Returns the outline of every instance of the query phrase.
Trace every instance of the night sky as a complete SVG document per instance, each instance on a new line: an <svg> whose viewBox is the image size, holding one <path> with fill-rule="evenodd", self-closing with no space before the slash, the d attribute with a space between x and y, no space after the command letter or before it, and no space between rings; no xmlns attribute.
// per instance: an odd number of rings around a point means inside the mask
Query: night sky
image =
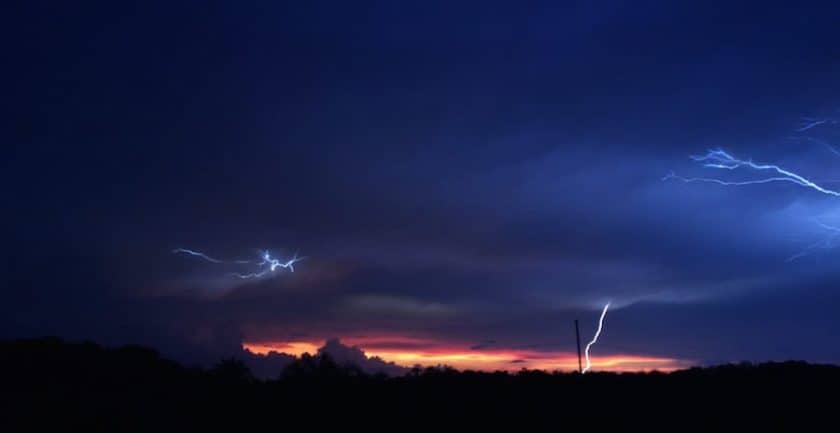
<svg viewBox="0 0 840 433"><path fill-rule="evenodd" d="M603 369L668 368L735 361L799 359L840 363L840 250L826 225L840 226L840 198L789 182L736 186L662 179L672 171L686 177L755 179L765 175L743 170L711 170L688 158L719 147L741 158L783 166L827 188L840 188L840 100L840 6L825 3L592 1L588 2L287 2L31 2L5 16L3 157L0 166L4 207L0 269L0 339L52 335L113 345L143 343L185 362L208 362L251 346L297 353L334 338L405 365L421 360L481 368L566 368L575 347L573 320L580 319L582 339L591 339L603 304L613 303L592 357ZM247 281L229 275L240 268L171 252L187 247L223 259L256 259L265 248L278 257L306 256L294 269ZM827 120L818 127L797 131L811 118ZM805 256L787 260L812 245Z"/></svg>

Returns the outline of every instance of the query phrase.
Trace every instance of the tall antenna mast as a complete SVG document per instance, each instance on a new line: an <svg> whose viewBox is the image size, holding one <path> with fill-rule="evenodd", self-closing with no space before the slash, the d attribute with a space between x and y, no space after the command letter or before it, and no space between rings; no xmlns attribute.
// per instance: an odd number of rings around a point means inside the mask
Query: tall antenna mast
<svg viewBox="0 0 840 433"><path fill-rule="evenodd" d="M579 373L583 374L582 373L581 349L580 338L578 320L576 318L574 322L575 324L576 339L577 345L577 350L579 366Z"/></svg>

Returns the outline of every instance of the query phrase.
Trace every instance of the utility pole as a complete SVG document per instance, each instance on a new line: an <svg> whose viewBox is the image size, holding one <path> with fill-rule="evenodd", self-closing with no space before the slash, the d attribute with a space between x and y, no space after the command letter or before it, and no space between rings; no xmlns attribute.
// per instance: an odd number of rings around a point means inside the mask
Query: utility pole
<svg viewBox="0 0 840 433"><path fill-rule="evenodd" d="M579 366L579 373L582 374L581 348L580 342L580 338L578 321L579 320L575 319L575 330L576 334L577 350Z"/></svg>

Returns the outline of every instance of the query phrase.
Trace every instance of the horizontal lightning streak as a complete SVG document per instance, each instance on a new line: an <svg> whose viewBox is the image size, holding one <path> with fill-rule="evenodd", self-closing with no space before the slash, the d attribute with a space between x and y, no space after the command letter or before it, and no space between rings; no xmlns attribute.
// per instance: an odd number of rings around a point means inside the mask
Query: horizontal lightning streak
<svg viewBox="0 0 840 433"><path fill-rule="evenodd" d="M817 222L821 227L832 232L828 237L810 245L798 253L786 259L787 262L791 262L807 255L812 251L819 248L828 249L832 247L832 242L836 240L840 235L840 228Z"/></svg>
<svg viewBox="0 0 840 433"><path fill-rule="evenodd" d="M678 175L672 171L662 178L663 181L673 179L688 183L695 182L713 183L724 186L742 186L782 182L792 183L831 196L840 197L840 191L827 188L803 176L774 164L763 164L737 158L721 149L708 150L705 155L689 157L693 160L702 163L702 167L707 168L733 171L739 169L751 170L757 172L772 172L771 176L756 179L739 181L731 181L713 177L686 177ZM832 231L831 235L808 246L799 252L787 258L788 263L807 255L818 248L831 248L833 244L840 236L840 228L819 223L824 229ZM809 122L799 129L800 132L826 124L838 124L837 120L826 120L804 119ZM796 139L804 139L824 146L835 155L840 155L840 151L824 141L811 137L792 137ZM830 180L824 180L820 182L830 183Z"/></svg>
<svg viewBox="0 0 840 433"><path fill-rule="evenodd" d="M304 259L303 257L298 257L296 253L292 259L282 263L279 259L272 258L269 252L266 250L263 254L263 261L257 265L261 267L266 265L269 267L262 271L253 273L243 274L236 273L231 274L242 279L259 278L277 270L277 268L288 269L292 272L294 272L294 264Z"/></svg>
<svg viewBox="0 0 840 433"><path fill-rule="evenodd" d="M173 249L173 253L177 254L180 253L187 254L199 257L211 262L220 264L225 262L211 257L203 253L187 249L181 248Z"/></svg>
<svg viewBox="0 0 840 433"><path fill-rule="evenodd" d="M800 175L772 164L761 164L748 160L742 160L735 157L722 150L710 150L707 154L700 156L691 156L692 160L704 163L702 167L709 168L731 170L745 168L757 171L771 171L778 175L759 179L743 181L726 181L718 178L698 177L683 177L672 172L665 176L662 180L676 179L685 182L705 182L728 186L740 186L771 183L776 182L788 182L812 189L824 194L833 196L840 197L840 192L825 188Z"/></svg>
<svg viewBox="0 0 840 433"><path fill-rule="evenodd" d="M258 267L263 268L261 271L249 273L231 273L230 275L235 276L241 279L246 279L259 278L275 272L279 269L287 269L294 273L294 264L304 259L304 257L298 257L297 253L289 260L285 262L272 257L269 251L263 251L261 257L261 261L257 263ZM249 260L241 260L225 261L214 258L200 252L183 248L178 248L172 251L177 254L186 254L198 257L213 263L220 264L248 264L254 262Z"/></svg>
<svg viewBox="0 0 840 433"><path fill-rule="evenodd" d="M828 120L810 120L812 121L807 121L804 125L796 130L798 132L803 132L821 125L825 124Z"/></svg>

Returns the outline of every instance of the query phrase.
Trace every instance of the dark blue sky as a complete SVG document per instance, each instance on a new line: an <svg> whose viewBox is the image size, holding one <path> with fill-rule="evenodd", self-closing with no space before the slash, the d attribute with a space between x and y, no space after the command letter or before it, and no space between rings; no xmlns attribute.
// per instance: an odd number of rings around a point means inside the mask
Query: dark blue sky
<svg viewBox="0 0 840 433"><path fill-rule="evenodd" d="M801 117L840 117L840 8L830 2L533 2L287 2L85 2L31 2L6 16L4 157L0 163L4 208L0 336L15 337L51 334L115 343L142 342L186 358L235 350L243 340L278 341L366 335L417 335L469 346L491 340L498 346L572 350L571 319L580 318L588 334L604 301L614 302L599 348L604 353L636 353L706 362L781 359L840 362L839 249L823 248L790 263L785 259L827 235L815 221L840 226L840 199L786 183L736 187L660 180L672 169L686 176L710 175L687 157L719 146L743 158L783 165L832 186L840 161L823 143L840 145L840 128L828 125L798 134ZM295 273L237 285L216 266L169 253L180 246L222 257L249 257L259 248L308 256Z"/></svg>

